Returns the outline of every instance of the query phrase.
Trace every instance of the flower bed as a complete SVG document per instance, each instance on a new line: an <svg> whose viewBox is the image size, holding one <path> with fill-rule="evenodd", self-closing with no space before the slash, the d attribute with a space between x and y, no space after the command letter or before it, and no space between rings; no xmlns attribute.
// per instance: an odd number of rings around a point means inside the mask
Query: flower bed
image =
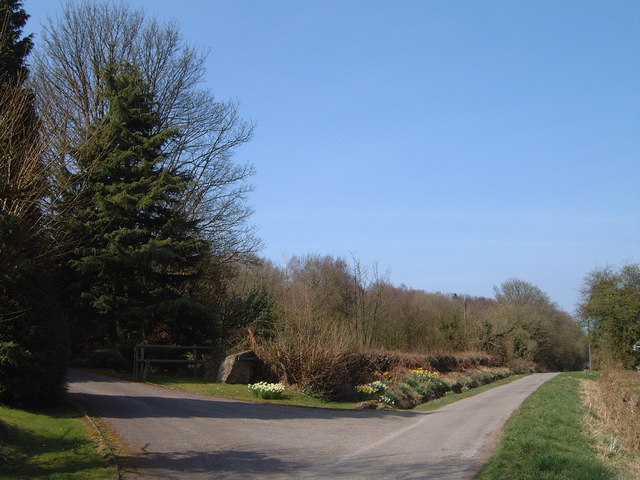
<svg viewBox="0 0 640 480"><path fill-rule="evenodd" d="M362 402L362 408L390 408L410 409L418 405L441 397L450 391L459 392L509 376L513 373L507 368L490 369L468 372L443 379L438 372L419 367L394 376L387 372L374 374L380 379L356 387L356 394Z"/></svg>
<svg viewBox="0 0 640 480"><path fill-rule="evenodd" d="M248 387L251 392L256 398L265 399L277 399L281 397L286 387L281 383L274 383L260 382L253 384L249 384Z"/></svg>
<svg viewBox="0 0 640 480"><path fill-rule="evenodd" d="M373 405L372 400L377 401L380 407L392 407L405 409L412 408L421 403L444 395L449 389L445 382L440 379L440 373L422 368L411 369L403 375L394 378L387 372L381 373L376 371L376 376L381 379L370 383L356 386L356 391L358 395L368 406Z"/></svg>

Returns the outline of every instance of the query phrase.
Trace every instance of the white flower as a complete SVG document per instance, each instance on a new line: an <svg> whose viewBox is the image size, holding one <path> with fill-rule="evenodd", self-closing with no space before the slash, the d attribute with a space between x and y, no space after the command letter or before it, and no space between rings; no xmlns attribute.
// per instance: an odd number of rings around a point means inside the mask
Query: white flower
<svg viewBox="0 0 640 480"><path fill-rule="evenodd" d="M275 383L260 382L248 385L249 390L253 393L253 395L259 398L268 399L272 399L277 398L284 392L285 388L284 384L280 383Z"/></svg>

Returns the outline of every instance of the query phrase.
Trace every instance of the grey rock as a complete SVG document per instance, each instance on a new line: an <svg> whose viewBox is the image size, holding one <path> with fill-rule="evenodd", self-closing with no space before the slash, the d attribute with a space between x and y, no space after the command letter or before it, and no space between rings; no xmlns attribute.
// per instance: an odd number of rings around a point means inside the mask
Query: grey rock
<svg viewBox="0 0 640 480"><path fill-rule="evenodd" d="M216 379L217 382L233 384L246 384L254 382L259 376L262 370L263 363L260 359L252 350L243 352L227 356L220 365Z"/></svg>

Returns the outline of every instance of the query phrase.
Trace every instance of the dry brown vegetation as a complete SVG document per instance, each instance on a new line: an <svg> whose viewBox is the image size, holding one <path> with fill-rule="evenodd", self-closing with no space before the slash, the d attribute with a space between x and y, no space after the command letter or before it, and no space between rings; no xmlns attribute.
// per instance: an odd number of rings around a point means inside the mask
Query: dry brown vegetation
<svg viewBox="0 0 640 480"><path fill-rule="evenodd" d="M375 266L365 267L357 260L310 255L303 257L292 257L283 268L260 260L238 272L233 288L243 295L258 291L269 298L269 316L260 308L260 321L247 325L253 333L251 346L283 381L302 386L322 395L333 396L346 386L362 383L368 372L423 367L443 373L485 366L505 366L522 373L538 370L565 370L577 368L584 361L580 344L581 332L576 322L552 302L540 289L529 283L515 279L508 280L497 289L495 298L472 297L467 295L435 293L394 286Z"/></svg>
<svg viewBox="0 0 640 480"><path fill-rule="evenodd" d="M590 409L596 413L606 426L616 434L617 440L612 441L614 445L618 440L625 447L632 450L640 456L640 376L637 372L610 369L603 372L601 379L596 382L590 382L585 390L587 403Z"/></svg>
<svg viewBox="0 0 640 480"><path fill-rule="evenodd" d="M594 438L602 460L616 473L616 478L622 480L640 479L640 375L636 372L613 369L606 369L598 381L583 381L583 400L593 414L584 418L584 425Z"/></svg>

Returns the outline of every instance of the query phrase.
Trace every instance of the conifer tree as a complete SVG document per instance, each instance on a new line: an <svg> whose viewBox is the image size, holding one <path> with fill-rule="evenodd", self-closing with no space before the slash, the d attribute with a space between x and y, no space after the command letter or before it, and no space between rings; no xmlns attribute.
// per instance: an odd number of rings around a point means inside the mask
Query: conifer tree
<svg viewBox="0 0 640 480"><path fill-rule="evenodd" d="M66 200L79 204L69 222L71 232L79 243L68 263L72 280L69 295L75 331L87 331L86 345L128 345L150 339L163 339L177 343L201 340L210 322L206 310L186 295L187 286L198 274L199 264L209 245L198 234L198 223L182 214L180 209L181 197L191 180L184 175L163 167L163 145L180 132L174 129L158 130L160 120L154 112L153 101L139 71L129 64L110 66L103 74L104 87L101 93L110 107L104 118L88 129L85 145L73 153L82 171L74 175L89 173L84 184L67 193Z"/></svg>
<svg viewBox="0 0 640 480"><path fill-rule="evenodd" d="M22 1L18 0L2 0L0 3L0 88L4 88L8 85L14 85L21 81L26 77L27 71L25 60L31 50L33 45L31 35L20 38L24 26L29 17L22 7Z"/></svg>

